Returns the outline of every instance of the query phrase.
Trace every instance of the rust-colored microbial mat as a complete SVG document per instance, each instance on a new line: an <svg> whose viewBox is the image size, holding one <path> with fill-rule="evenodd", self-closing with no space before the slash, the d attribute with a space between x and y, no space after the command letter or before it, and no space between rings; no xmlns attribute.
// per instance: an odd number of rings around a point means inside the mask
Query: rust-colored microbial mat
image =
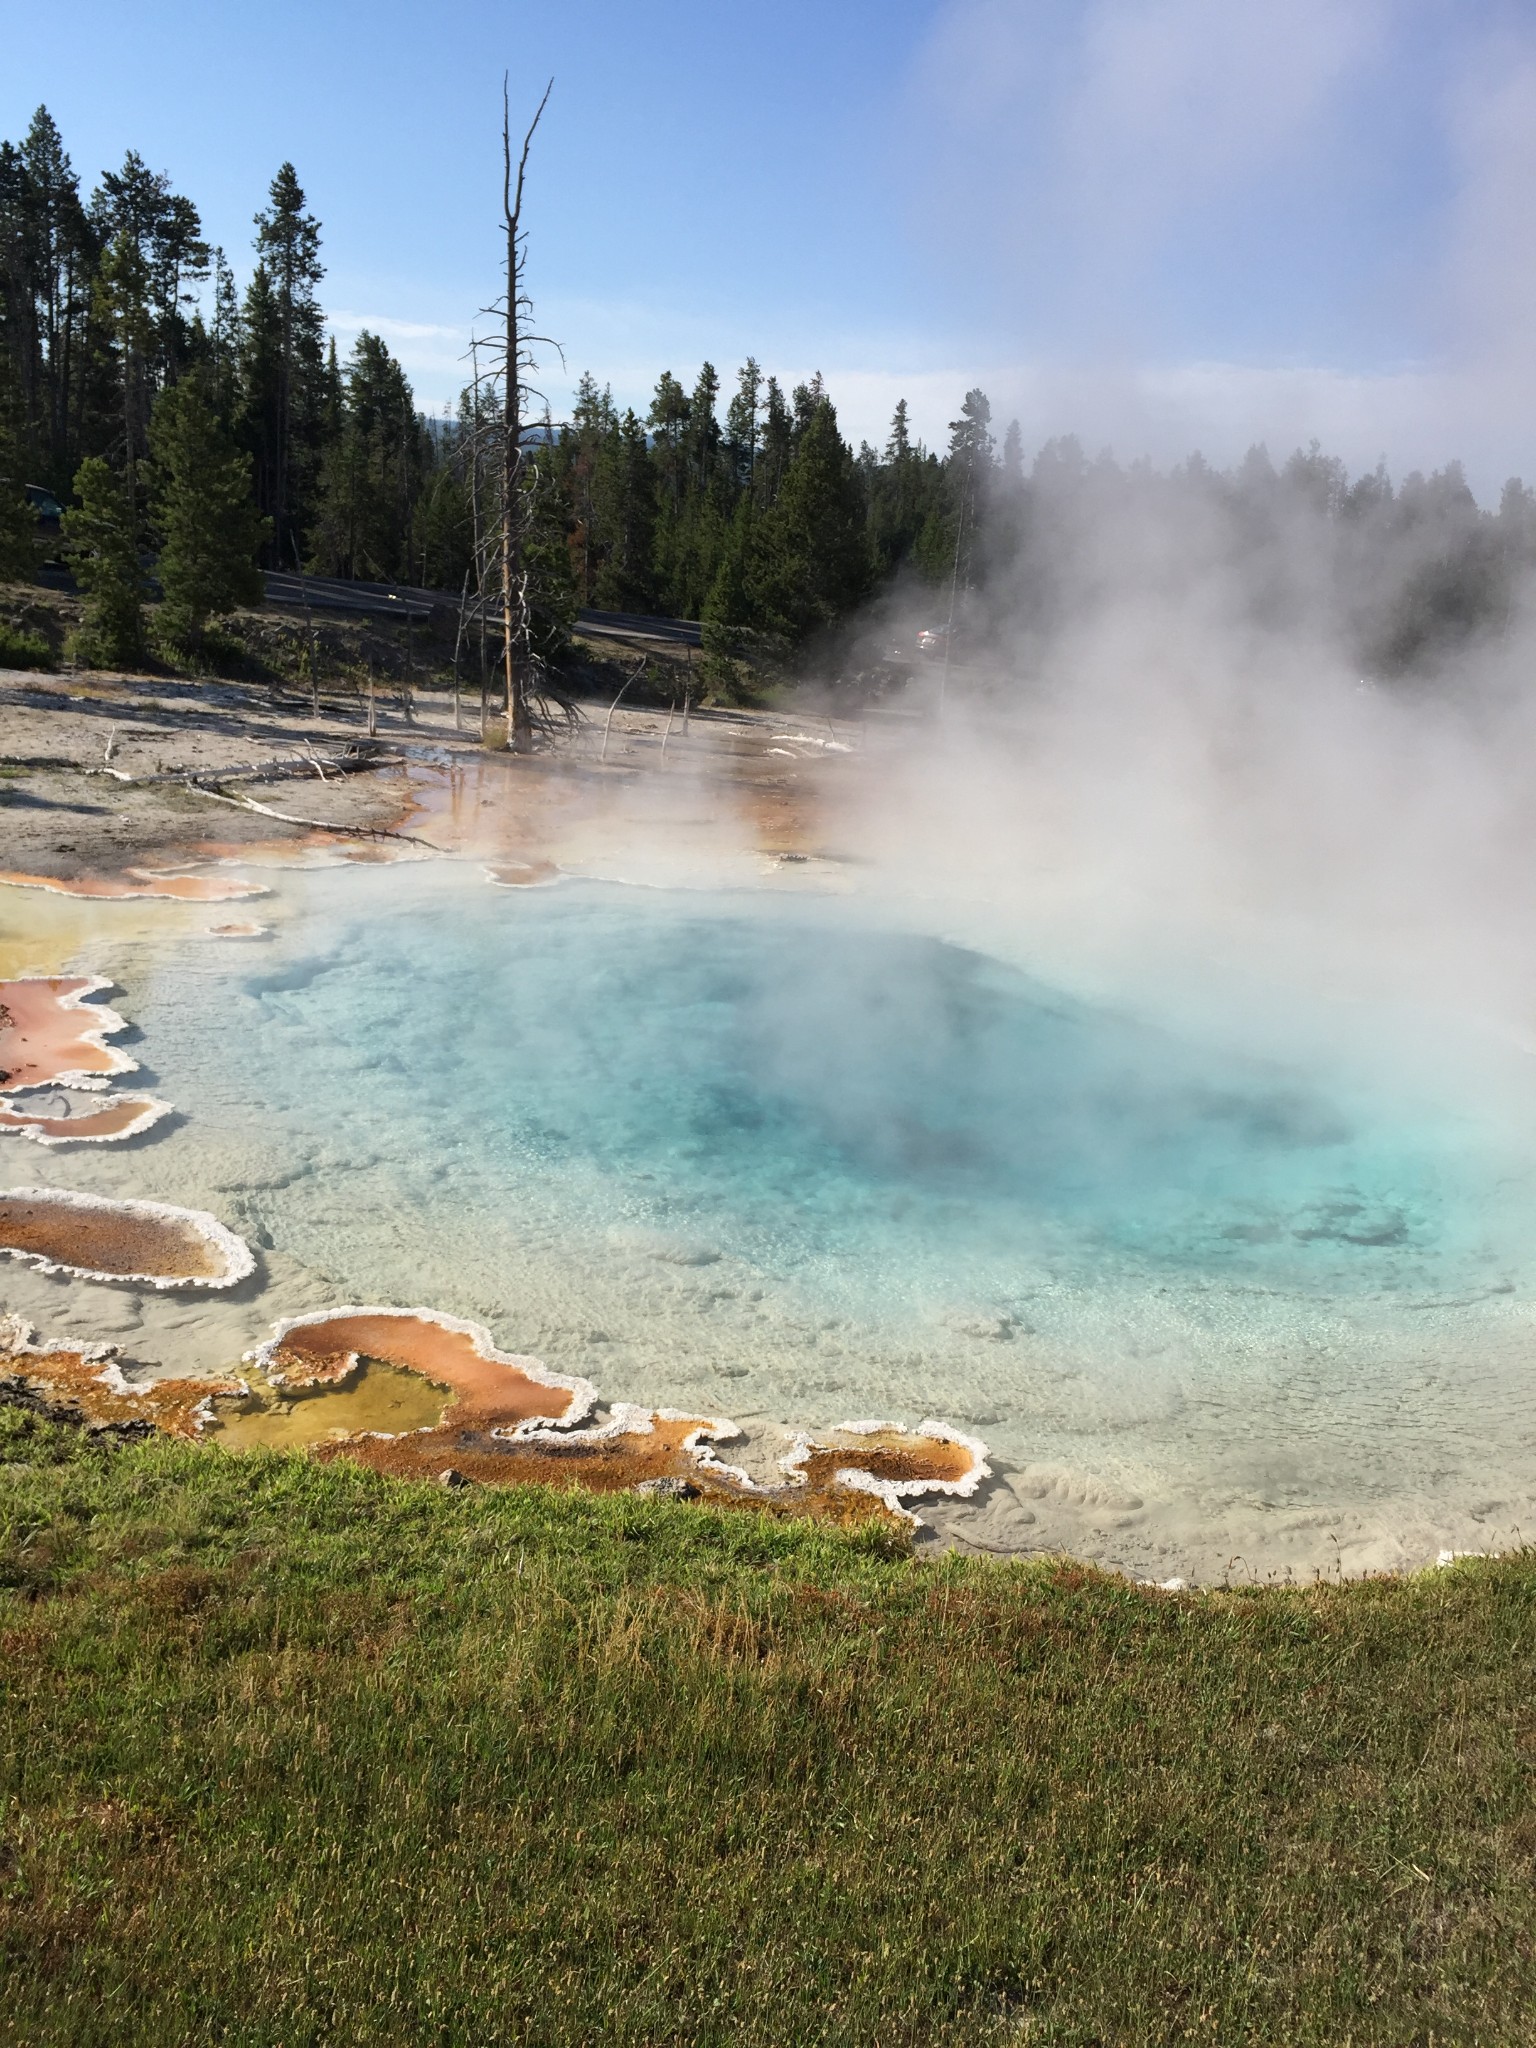
<svg viewBox="0 0 1536 2048"><path fill-rule="evenodd" d="M802 1436L782 1463L785 1481L763 1486L720 1459L715 1447L740 1435L735 1425L721 1419L619 1406L603 1422L590 1419L596 1395L585 1382L559 1380L531 1360L499 1352L483 1328L431 1312L352 1308L279 1326L277 1335L251 1357L277 1387L329 1391L327 1442L315 1446L323 1458L344 1457L397 1476L496 1484L541 1483L610 1493L649 1486L732 1505L850 1522L883 1515L908 1516L903 1501L933 1492L969 1494L987 1473L983 1446L932 1423L913 1433L889 1424L847 1424L821 1442ZM359 1421L346 1435L345 1389L365 1360L422 1375L454 1395L434 1425L389 1433ZM259 1417L241 1433L251 1441L293 1440L291 1413L264 1429Z"/></svg>
<svg viewBox="0 0 1536 2048"><path fill-rule="evenodd" d="M86 875L66 878L0 870L0 884L45 890L67 896L99 900L158 899L204 902L234 901L270 893L265 885L242 878L188 874L161 874L131 870L124 876Z"/></svg>
<svg viewBox="0 0 1536 2048"><path fill-rule="evenodd" d="M28 1328L15 1318L0 1317L0 1397L18 1400L53 1417L82 1423L91 1428L150 1428L174 1437L195 1438L212 1418L210 1404L215 1398L239 1396L246 1390L240 1379L164 1379L143 1383L129 1382L113 1359L112 1346L86 1351L35 1343Z"/></svg>
<svg viewBox="0 0 1536 2048"><path fill-rule="evenodd" d="M929 1490L937 1481L952 1485L963 1483L975 1466L976 1450L966 1439L916 1434L888 1426L869 1432L832 1431L830 1443L809 1442L785 1464L802 1475L812 1493L827 1491L839 1483L838 1474L850 1472L883 1488Z"/></svg>
<svg viewBox="0 0 1536 2048"><path fill-rule="evenodd" d="M51 1271L64 1271L83 1278L137 1282L156 1288L230 1286L254 1270L249 1248L208 1214L164 1205L88 1196L73 1191L23 1188L0 1193L0 1250Z"/></svg>
<svg viewBox="0 0 1536 2048"><path fill-rule="evenodd" d="M49 1145L90 1142L102 1143L123 1140L147 1129L171 1109L169 1104L149 1096L115 1095L79 1114L65 1116L38 1114L0 1098L0 1132L11 1131Z"/></svg>
<svg viewBox="0 0 1536 2048"><path fill-rule="evenodd" d="M878 1518L911 1519L901 1502L931 1492L970 1491L967 1481L979 1477L977 1455L969 1446L914 1433L897 1446L893 1431L879 1447L815 1445L781 1484L760 1485L718 1458L713 1446L738 1434L733 1425L710 1418L641 1411L588 1429L535 1431L506 1437L464 1424L451 1408L434 1428L404 1434L356 1436L332 1441L317 1450L323 1459L345 1457L396 1476L440 1480L448 1473L479 1484L540 1484L606 1493L656 1488L726 1506L817 1518L847 1524Z"/></svg>
<svg viewBox="0 0 1536 2048"><path fill-rule="evenodd" d="M510 1427L534 1419L553 1422L577 1419L591 1404L592 1390L583 1383L544 1374L535 1361L500 1352L478 1326L422 1312L349 1308L332 1315L295 1321L256 1356L274 1383L292 1387L335 1385L348 1379L361 1359L372 1359L420 1374L454 1393L450 1416L461 1427L490 1428Z"/></svg>
<svg viewBox="0 0 1536 2048"><path fill-rule="evenodd" d="M85 1002L85 998L111 985L104 978L91 976L31 976L0 982L0 1087L15 1090L74 1081L89 1086L103 1086L108 1078L134 1069L136 1064L128 1054L106 1043L106 1038L127 1028L123 1019L106 1007Z"/></svg>
<svg viewBox="0 0 1536 2048"><path fill-rule="evenodd" d="M433 1479L451 1471L480 1484L540 1483L603 1492L625 1491L650 1481L677 1482L710 1497L762 1505L762 1497L725 1476L728 1468L700 1461L691 1446L702 1437L735 1433L708 1418L647 1416L642 1412L617 1429L610 1425L566 1431L547 1429L523 1436L494 1434L491 1425L470 1423L452 1406L435 1428L393 1436L355 1436L328 1444L318 1453L324 1457L346 1457L397 1476Z"/></svg>

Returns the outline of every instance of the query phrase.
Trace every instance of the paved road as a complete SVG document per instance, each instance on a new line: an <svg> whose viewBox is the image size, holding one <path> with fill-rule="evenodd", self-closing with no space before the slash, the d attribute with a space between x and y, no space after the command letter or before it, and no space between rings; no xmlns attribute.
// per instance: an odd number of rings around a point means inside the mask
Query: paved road
<svg viewBox="0 0 1536 2048"><path fill-rule="evenodd" d="M457 604L457 594L438 593L397 586L267 571L264 577L267 602L275 604L380 617L394 617L420 622L428 619L435 605L446 603Z"/></svg>
<svg viewBox="0 0 1536 2048"><path fill-rule="evenodd" d="M627 613L582 609L577 616L578 628L587 636L662 641L696 647L702 645L702 630L700 622Z"/></svg>
<svg viewBox="0 0 1536 2048"><path fill-rule="evenodd" d="M264 578L268 603L380 617L408 618L420 623L438 608L457 609L460 592L410 586L268 571ZM660 642L694 647L702 645L702 630L699 622L631 613L584 609L577 613L577 629L591 637Z"/></svg>

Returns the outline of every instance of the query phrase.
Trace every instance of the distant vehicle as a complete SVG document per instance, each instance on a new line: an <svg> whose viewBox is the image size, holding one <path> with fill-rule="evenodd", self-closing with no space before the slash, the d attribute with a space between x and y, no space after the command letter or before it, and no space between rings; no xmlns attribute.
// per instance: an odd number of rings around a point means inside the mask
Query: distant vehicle
<svg viewBox="0 0 1536 2048"><path fill-rule="evenodd" d="M53 492L41 485L27 484L21 488L35 519L34 539L39 563L45 565L58 562L62 531L63 507Z"/></svg>
<svg viewBox="0 0 1536 2048"><path fill-rule="evenodd" d="M30 484L24 486L25 496L37 516L40 532L47 534L58 534L63 512L63 508L55 496L44 487Z"/></svg>
<svg viewBox="0 0 1536 2048"><path fill-rule="evenodd" d="M941 656L946 652L949 639L949 627L945 625L920 630L916 639L917 652L921 655L931 657Z"/></svg>

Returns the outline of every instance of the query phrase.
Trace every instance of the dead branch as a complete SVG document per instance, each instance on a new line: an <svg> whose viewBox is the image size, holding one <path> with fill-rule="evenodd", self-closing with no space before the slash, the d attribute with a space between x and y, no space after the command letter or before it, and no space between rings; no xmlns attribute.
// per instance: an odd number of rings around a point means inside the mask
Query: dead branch
<svg viewBox="0 0 1536 2048"><path fill-rule="evenodd" d="M336 753L316 755L311 748L305 755L280 757L203 772L185 765L141 775L118 769L64 760L53 764L88 775L105 775L128 786L143 787L205 779L217 781L277 781L319 774L321 780L367 772L381 767L399 765L403 756L360 745Z"/></svg>
<svg viewBox="0 0 1536 2048"><path fill-rule="evenodd" d="M184 786L194 794L252 811L271 819L313 831L406 842L434 853L441 853L445 850L417 835L386 828L300 818L280 811L252 798L229 794L203 782L187 779Z"/></svg>
<svg viewBox="0 0 1536 2048"><path fill-rule="evenodd" d="M605 724L600 763L605 762L609 736L614 714L622 697L630 687L645 672L649 657L642 655L635 669L622 685L611 704Z"/></svg>

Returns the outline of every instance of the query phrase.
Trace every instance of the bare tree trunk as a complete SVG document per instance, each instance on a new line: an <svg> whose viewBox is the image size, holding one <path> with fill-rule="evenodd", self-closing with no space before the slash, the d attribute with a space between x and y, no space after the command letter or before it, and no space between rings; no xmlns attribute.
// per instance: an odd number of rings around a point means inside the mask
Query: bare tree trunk
<svg viewBox="0 0 1536 2048"><path fill-rule="evenodd" d="M453 699L454 729L457 734L461 729L461 652L465 631L465 616L470 572L468 567L465 572L458 615L453 664Z"/></svg>
<svg viewBox="0 0 1536 2048"><path fill-rule="evenodd" d="M648 657L642 655L632 673L625 681L611 702L605 726L600 759L600 763L605 763L610 733L614 715L621 699L630 687L646 670Z"/></svg>
<svg viewBox="0 0 1536 2048"><path fill-rule="evenodd" d="M124 480L130 518L137 524L137 483L135 453L134 414L134 347L130 334L125 333L123 348L123 386L125 445Z"/></svg>
<svg viewBox="0 0 1536 2048"><path fill-rule="evenodd" d="M514 752L532 751L533 724L529 700L528 655L529 630L524 552L526 513L523 495L522 406L526 343L522 330L524 253L521 217L526 169L533 136L553 86L548 87L523 139L514 188L507 86L504 78L503 156L504 160L503 214L506 239L505 270L505 317L500 526L500 585L506 690L506 745Z"/></svg>
<svg viewBox="0 0 1536 2048"><path fill-rule="evenodd" d="M318 685L318 662L315 632L307 585L305 588L305 622L308 660L310 675L312 717L318 719L320 712Z"/></svg>

